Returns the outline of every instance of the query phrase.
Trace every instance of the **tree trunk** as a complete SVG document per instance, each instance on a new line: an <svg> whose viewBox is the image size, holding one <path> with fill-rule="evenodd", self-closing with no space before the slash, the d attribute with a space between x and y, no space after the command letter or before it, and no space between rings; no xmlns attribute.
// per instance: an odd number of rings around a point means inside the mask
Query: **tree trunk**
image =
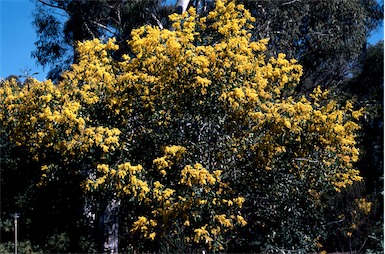
<svg viewBox="0 0 385 254"><path fill-rule="evenodd" d="M100 224L103 228L104 240L103 248L105 253L118 253L118 213L120 205L120 201L114 200L116 199L112 199L110 200L109 200L106 208L100 219Z"/></svg>
<svg viewBox="0 0 385 254"><path fill-rule="evenodd" d="M190 0L178 0L176 4L176 10L178 14L181 14L186 11L187 8L189 4Z"/></svg>

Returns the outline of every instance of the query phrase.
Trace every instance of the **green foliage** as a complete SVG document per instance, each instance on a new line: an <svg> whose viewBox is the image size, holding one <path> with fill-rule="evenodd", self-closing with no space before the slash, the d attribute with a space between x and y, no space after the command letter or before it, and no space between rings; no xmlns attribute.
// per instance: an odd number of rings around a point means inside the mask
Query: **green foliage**
<svg viewBox="0 0 385 254"><path fill-rule="evenodd" d="M351 70L353 64L363 52L365 48L367 37L381 22L383 18L383 8L378 1L373 0L355 1L331 1L327 0L323 1L256 1L241 1L252 13L257 20L253 33L255 39L270 38L269 52L274 55L284 51L290 57L298 60L304 68L304 75L297 91L309 92L316 86L328 87L338 84Z"/></svg>
<svg viewBox="0 0 385 254"><path fill-rule="evenodd" d="M34 246L33 247L29 241L28 241L24 241L22 242L18 242L18 253L23 254L43 254L44 252L38 249L40 248ZM0 252L3 253L14 253L15 250L14 245L15 247L14 242L8 242L4 243L0 243Z"/></svg>
<svg viewBox="0 0 385 254"><path fill-rule="evenodd" d="M337 238L360 240L369 234L357 229L367 224L376 203L350 188L363 180L356 166L360 152L357 148L358 122L364 111L355 107L351 101L338 102L328 98L328 91L317 88L305 96L291 96L300 82L303 67L280 52L274 57L267 57L268 40L252 41L250 31L255 20L243 6L230 1L218 0L214 9L205 16L199 16L193 8L181 15L172 14L173 31L147 25L133 30L126 53L117 61L115 53L122 49L114 38L105 42L95 39L77 43L77 60L58 82L31 80L27 86L18 86L16 80L3 81L0 90L0 120L3 145L8 155L2 162L7 170L1 171L12 177L28 175L27 182L8 196L13 197L19 193L34 199L18 198L24 211L31 203L34 210L24 215L30 219L31 233L40 227L45 239L39 242L32 233L27 237L50 251L104 251L105 232L98 230L99 222L115 216L110 221L118 221L121 250L140 251L238 251L275 252L279 251L308 253L337 248L326 244L335 237L329 226L338 223ZM344 195L349 198L349 203L342 203Z"/></svg>
<svg viewBox="0 0 385 254"><path fill-rule="evenodd" d="M67 235L66 237L66 233L61 233L59 234L51 235L47 241L47 247L46 245L45 249L51 252L64 252L68 250L69 243L69 239Z"/></svg>

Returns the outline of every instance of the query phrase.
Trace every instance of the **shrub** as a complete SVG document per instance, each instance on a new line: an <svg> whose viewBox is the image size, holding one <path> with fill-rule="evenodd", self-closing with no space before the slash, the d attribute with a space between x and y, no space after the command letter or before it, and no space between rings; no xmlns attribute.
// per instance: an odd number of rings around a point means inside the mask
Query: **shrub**
<svg viewBox="0 0 385 254"><path fill-rule="evenodd" d="M205 17L198 17L193 8L181 15L171 15L174 31L147 26L134 30L131 41L132 55L125 55L121 61L112 60L111 53L119 48L112 39L104 43L97 39L78 43L79 62L62 75L62 79L56 86L49 81L35 81L27 87L20 88L13 81L5 81L0 89L1 107L0 119L2 128L16 145L27 147L41 165L42 177L41 186L53 179L58 170L83 173L83 189L97 196L104 192L121 202L120 216L128 218L130 236L126 241L135 246L139 246L135 237L140 237L150 243L141 249L195 250L205 248L214 251L261 251L294 250L306 252L322 249L322 242L327 236L326 201L353 183L363 180L354 166L359 154L355 139L359 126L355 121L363 114L349 102L342 106L327 98L328 92L316 88L312 94L298 98L292 95L302 73L302 69L295 59L287 59L283 53L276 58L265 59L267 39L252 43L248 30L254 20L245 8L230 1L218 0L215 9ZM62 158L59 165L48 158L51 153L59 154ZM93 162L85 164L84 157Z"/></svg>

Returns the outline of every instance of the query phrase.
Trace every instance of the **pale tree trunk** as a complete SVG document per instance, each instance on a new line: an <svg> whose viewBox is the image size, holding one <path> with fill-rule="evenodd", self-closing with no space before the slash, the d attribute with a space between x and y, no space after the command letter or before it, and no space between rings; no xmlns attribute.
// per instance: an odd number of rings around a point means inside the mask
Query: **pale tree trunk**
<svg viewBox="0 0 385 254"><path fill-rule="evenodd" d="M178 14L181 14L185 12L189 4L190 0L178 0L176 4L176 10Z"/></svg>
<svg viewBox="0 0 385 254"><path fill-rule="evenodd" d="M112 199L110 200L109 200L105 210L100 219L101 224L103 228L104 239L104 243L103 245L104 249L104 253L118 253L118 214L120 205L120 201L114 200L116 199Z"/></svg>
<svg viewBox="0 0 385 254"><path fill-rule="evenodd" d="M175 6L176 8L176 12L179 14L181 14L186 11L189 5L194 6L198 14L206 12L209 5L212 4L213 4L214 0L194 0L196 1L188 0L178 0Z"/></svg>

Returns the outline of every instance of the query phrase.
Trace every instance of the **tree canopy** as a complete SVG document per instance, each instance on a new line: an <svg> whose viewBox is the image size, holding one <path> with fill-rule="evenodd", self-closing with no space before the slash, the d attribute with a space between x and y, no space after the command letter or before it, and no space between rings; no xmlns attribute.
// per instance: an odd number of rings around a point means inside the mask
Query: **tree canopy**
<svg viewBox="0 0 385 254"><path fill-rule="evenodd" d="M237 2L245 5L256 19L252 33L254 41L269 38L269 56L276 56L283 51L288 57L297 59L304 68L304 74L300 83L297 87L297 91L311 92L317 86L327 87L340 84L348 74L353 73L358 59L365 54L366 44L366 38L379 24L383 17L383 7L375 0L345 1L274 1L247 1L239 0ZM40 39L36 42L37 48L33 54L39 63L45 66L51 66L52 70L49 77L56 77L74 62L74 49L77 41L96 38L103 40L114 36L121 50L115 54L119 57L128 50L125 43L130 37L132 29L144 24L150 24L165 28L169 27L170 23L167 17L176 8L158 0L134 1L110 1L106 0L88 1L74 1L38 0L36 4L39 8L35 17L35 25ZM206 16L208 12L214 8L213 0L201 1L183 1L197 8L200 16ZM61 17L54 12L55 8L63 10L66 17Z"/></svg>

